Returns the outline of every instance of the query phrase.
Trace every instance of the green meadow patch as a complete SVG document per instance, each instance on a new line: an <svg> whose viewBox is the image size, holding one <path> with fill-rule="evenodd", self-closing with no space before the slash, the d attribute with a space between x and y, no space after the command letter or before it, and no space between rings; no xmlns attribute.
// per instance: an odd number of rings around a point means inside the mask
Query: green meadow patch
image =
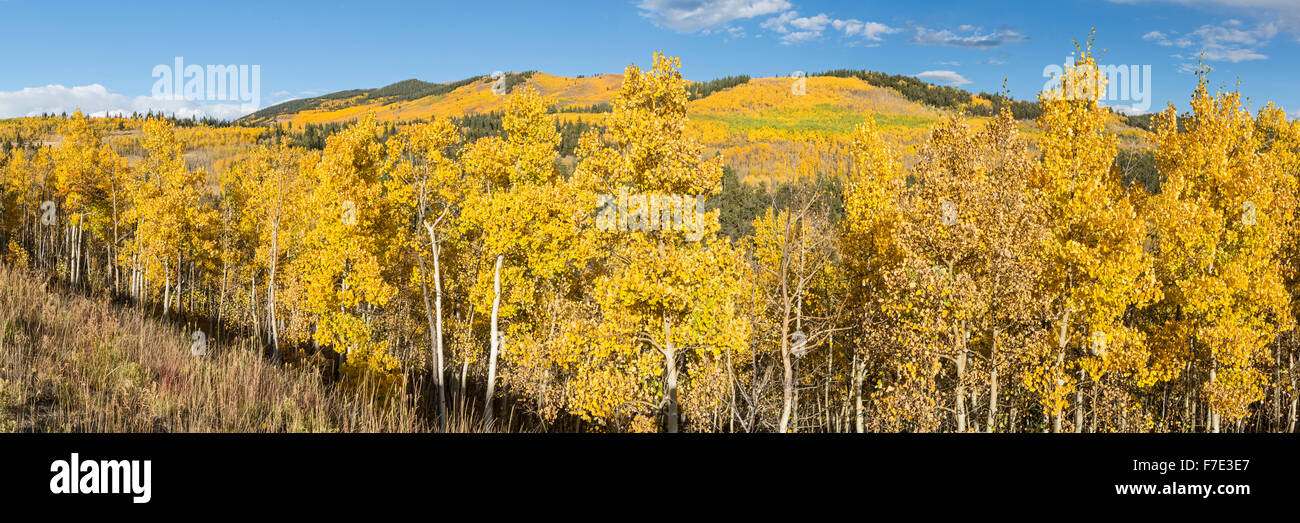
<svg viewBox="0 0 1300 523"><path fill-rule="evenodd" d="M828 104L821 104L809 109L770 109L750 114L728 114L724 115L708 114L692 115L693 119L723 123L734 133L747 133L752 131L771 130L795 133L821 133L831 135L848 135L867 118L867 114L833 106ZM935 123L935 119L904 115L876 114L872 116L880 129L927 129Z"/></svg>

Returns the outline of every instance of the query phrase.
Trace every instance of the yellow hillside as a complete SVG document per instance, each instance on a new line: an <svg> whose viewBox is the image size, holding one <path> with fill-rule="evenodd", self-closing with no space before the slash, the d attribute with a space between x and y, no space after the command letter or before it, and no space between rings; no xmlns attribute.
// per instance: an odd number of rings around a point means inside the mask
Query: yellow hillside
<svg viewBox="0 0 1300 523"><path fill-rule="evenodd" d="M791 78L759 78L689 103L690 128L712 154L722 154L728 164L746 181L774 183L817 173L844 173L848 167L846 150L852 131L867 118L873 118L884 135L899 147L908 161L916 146L923 142L930 128L946 116L946 112L908 100L893 89L875 87L858 78L807 77L802 94L794 94ZM562 113L558 117L564 121L580 121L598 124L605 114ZM609 100L590 99L576 105L587 105Z"/></svg>
<svg viewBox="0 0 1300 523"><path fill-rule="evenodd" d="M372 110L380 121L397 121L435 117L450 117L485 113L503 108L506 98L492 93L492 79L486 78L441 95L430 96L411 101L391 103L378 101L355 105L349 100L331 101L316 109L301 112L280 120L292 122L295 127L310 123L317 124L357 120ZM584 106L607 102L613 99L622 83L622 74L607 74L582 78L563 77L537 72L521 84L532 86L545 95L553 97L560 106Z"/></svg>
<svg viewBox="0 0 1300 523"><path fill-rule="evenodd" d="M883 135L898 148L905 163L909 164L931 128L952 112L911 101L893 89L873 86L859 78L806 77L802 94L795 94L792 78L758 78L689 102L690 129L707 147L710 154L722 154L727 164L747 181L774 183L822 173L847 173L847 143L853 130L867 118L872 118ZM319 107L279 118L295 126L357 120L372 111L380 121L400 121L438 117L456 117L502 110L507 97L493 94L491 78L484 78L442 94L406 101L362 101L362 97L327 101ZM562 107L584 107L611 102L622 85L623 74L603 74L579 79L536 72L519 84L532 86ZM1125 126L1118 116L1112 116L1111 127L1127 145L1145 142L1145 132ZM556 115L561 121L600 124L607 114L563 112ZM1038 131L1027 121L1021 129L1032 142ZM977 96L975 104L991 105L990 100ZM980 125L984 118L971 118L973 125Z"/></svg>
<svg viewBox="0 0 1300 523"><path fill-rule="evenodd" d="M802 94L795 94L791 78L761 78L692 102L689 108L692 128L711 150L724 156L725 162L747 181L775 183L823 173L847 173L847 147L852 131L867 118L873 118L883 134L903 151L905 159L923 141L929 128L945 116L944 112L908 100L892 89L875 87L857 78L813 77L805 79Z"/></svg>

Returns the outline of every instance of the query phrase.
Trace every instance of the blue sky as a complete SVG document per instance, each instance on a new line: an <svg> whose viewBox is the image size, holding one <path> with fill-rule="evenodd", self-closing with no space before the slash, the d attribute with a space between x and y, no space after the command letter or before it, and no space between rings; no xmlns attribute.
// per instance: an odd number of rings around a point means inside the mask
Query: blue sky
<svg viewBox="0 0 1300 523"><path fill-rule="evenodd" d="M1300 65L1300 0L1149 0L967 1L661 0L438 2L143 2L125 3L0 0L0 106L0 118L79 108L94 112L157 108L171 112L233 117L246 111L235 103L153 100L154 67L182 56L186 64L231 64L260 66L260 105L351 88L376 87L413 77L429 81L452 81L474 75L534 69L567 76L620 71L630 62L645 64L656 49L682 57L684 75L697 81L728 75L773 76L838 68L868 69L910 75L975 91L999 91L1004 80L1015 98L1030 99L1044 86L1043 67L1064 62L1074 49L1071 39L1085 39L1095 27L1103 64L1151 65L1150 111L1159 111L1169 101L1183 108L1196 80L1189 70L1204 52L1214 86L1238 87L1257 106L1270 99L1300 116L1300 92L1295 82Z"/></svg>

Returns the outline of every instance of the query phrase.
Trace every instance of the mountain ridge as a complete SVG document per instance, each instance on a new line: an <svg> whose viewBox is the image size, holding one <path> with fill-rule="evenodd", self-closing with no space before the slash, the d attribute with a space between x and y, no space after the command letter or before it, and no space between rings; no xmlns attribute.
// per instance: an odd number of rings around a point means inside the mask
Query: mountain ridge
<svg viewBox="0 0 1300 523"><path fill-rule="evenodd" d="M251 125L291 122L295 124L316 123L340 123L360 116L358 108L377 111L381 120L403 120L434 116L462 116L498 110L501 100L494 103L489 99L469 100L489 89L495 80L493 76L478 75L455 81L435 83L412 78L381 87L343 90L314 97L288 100L237 119L237 123ZM865 70L838 69L810 75L807 80L824 77L855 78L871 86L890 88L912 101L942 109L954 109L962 106L977 115L988 116L1006 104L1019 119L1030 119L1037 116L1037 102L1017 101L1006 96L983 93L976 94L958 88L933 84L913 77ZM558 112L582 113L599 112L578 110L585 106L593 108L610 104L621 83L622 73L606 73L588 76L567 77L536 71L505 74L505 94L522 84L533 85L541 94L554 96ZM743 85L755 79L797 81L787 77L753 77L738 74L703 82L691 82L690 99L697 100ZM450 95L460 95L457 99L437 105Z"/></svg>

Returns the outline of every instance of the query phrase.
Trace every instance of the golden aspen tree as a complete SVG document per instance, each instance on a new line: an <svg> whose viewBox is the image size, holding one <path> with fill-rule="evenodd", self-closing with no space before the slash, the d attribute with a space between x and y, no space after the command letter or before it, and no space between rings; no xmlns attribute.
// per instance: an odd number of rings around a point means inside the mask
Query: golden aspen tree
<svg viewBox="0 0 1300 523"><path fill-rule="evenodd" d="M818 214L815 231L825 238L826 261L809 284L804 309L805 317L815 319L825 334L825 342L818 346L826 348L816 355L808 355L801 364L804 370L800 374L806 392L801 396L799 387L795 391L795 406L808 405L817 427L828 432L848 432L852 430L849 409L853 393L845 387L852 386L852 371L843 364L852 360L852 347L849 343L852 327L848 320L848 283L841 254L838 250L838 236L832 216L835 211L834 196L827 194L829 211ZM809 401L803 401L800 397L806 397Z"/></svg>
<svg viewBox="0 0 1300 523"><path fill-rule="evenodd" d="M1003 109L981 132L980 140L988 171L984 179L988 186L985 206L980 214L985 264L982 298L987 301L982 306L984 314L975 320L986 361L988 386L985 431L996 432L1003 421L999 416L1002 370L1008 370L1007 376L1015 376L1020 369L1014 367L1016 356L1041 339L1040 327L1044 304L1036 287L1044 270L1041 248L1048 238L1050 217L1046 213L1041 194L1029 185L1038 175L1039 163L1017 128L1010 111Z"/></svg>
<svg viewBox="0 0 1300 523"><path fill-rule="evenodd" d="M388 142L390 167L394 184L390 191L391 197L410 209L406 214L413 217L415 225L407 237L417 260L418 273L414 274L422 296L430 342L428 366L432 371L436 391L438 426L446 430L446 417L443 309L444 301L442 263L446 233L454 229L453 222L457 205L464 199L465 185L462 181L460 167L453 158L447 156L448 149L460 141L459 132L449 120L439 119L427 124L418 124L406 127ZM432 267L431 274L426 261L426 253ZM433 288L431 305L430 282ZM427 248L423 240L427 235Z"/></svg>
<svg viewBox="0 0 1300 523"><path fill-rule="evenodd" d="M1045 270L1041 291L1048 301L1047 319L1052 327L1036 350L1025 353L1027 368L1021 379L1022 386L1037 398L1049 419L1051 432L1063 431L1063 416L1088 364L1096 372L1098 365L1086 361L1106 360L1118 354L1145 352L1141 333L1123 322L1123 314L1131 307L1144 305L1156 297L1151 256L1143 251L1144 225L1112 165L1116 154L1116 138L1106 130L1107 110L1097 102L1105 89L1106 78L1101 74L1088 44L1074 64L1067 64L1059 85L1038 95L1044 111L1038 121L1043 133L1039 141L1043 167L1036 185L1043 192L1051 222L1051 236L1044 248ZM1094 349L1093 340L1101 340L1105 348ZM1143 362L1139 355L1128 359Z"/></svg>
<svg viewBox="0 0 1300 523"><path fill-rule="evenodd" d="M590 254L580 227L586 213L577 193L556 169L557 149L560 138L553 115L549 113L551 102L530 86L516 91L509 98L503 120L504 139L489 138L478 141L463 156L464 168L479 187L468 195L461 216L467 238L476 244L492 261L484 266L494 267L491 273L483 272L471 293L475 304L490 304L490 344L485 401L485 426L492 425L498 358L508 353L513 358L524 360L538 353L527 343L541 340L544 353L559 339L553 327L557 318L547 317L565 291L562 282L569 280ZM512 347L502 341L504 333L520 344ZM500 322L511 322L511 328L502 330Z"/></svg>
<svg viewBox="0 0 1300 523"><path fill-rule="evenodd" d="M1280 171L1279 180L1300 176L1300 121L1291 120L1281 108L1271 103L1261 109L1256 119L1256 132L1267 164ZM1294 432L1298 419L1297 406L1300 402L1299 385L1296 366L1296 330L1294 326L1274 342L1272 417L1275 431ZM1300 196L1294 191L1275 191L1275 205L1279 213L1288 213L1291 226L1276 233L1281 235L1279 254L1284 281L1290 298L1290 317L1300 319L1300 302L1295 297L1300 294L1300 228L1296 227L1300 204Z"/></svg>
<svg viewBox="0 0 1300 523"><path fill-rule="evenodd" d="M800 361L812 351L822 346L836 330L836 306L827 311L815 311L811 302L815 301L814 287L826 274L833 262L833 240L828 222L814 206L818 203L811 195L803 194L790 208L775 212L771 209L754 221L755 230L749 245L754 261L756 283L764 295L765 310L754 322L763 325L768 333L762 345L775 345L781 368L781 409L777 424L778 433L797 431L797 367Z"/></svg>
<svg viewBox="0 0 1300 523"><path fill-rule="evenodd" d="M2 167L4 175L0 182L0 227L5 233L5 260L24 268L30 261L30 254L24 244L28 242L34 243L38 230L40 213L37 174L39 159L20 148L13 151Z"/></svg>
<svg viewBox="0 0 1300 523"><path fill-rule="evenodd" d="M1053 301L1050 313L1054 329L1046 346L1055 345L1055 362L1039 357L1026 384L1050 413L1053 431L1060 431L1062 414L1068 403L1064 396L1072 389L1081 400L1078 380L1065 376L1069 347L1074 346L1080 380L1090 372L1094 380L1112 364L1125 363L1124 372L1143 384L1151 377L1145 372L1146 346L1139 332L1120 321L1126 309L1148 303L1158 295L1150 271L1151 257L1140 248L1144 232L1141 221L1134 214L1134 200L1123 191L1118 174L1111 166L1115 153L1115 138L1104 130L1105 112L1096 101L1106 86L1094 59L1085 51L1080 62L1067 69L1059 89L1039 96L1046 108L1039 124L1045 129L1044 188L1053 220L1053 238L1048 251L1046 287Z"/></svg>
<svg viewBox="0 0 1300 523"><path fill-rule="evenodd" d="M129 203L128 183L132 174L128 161L115 153L109 146L105 145L102 150L109 170L105 183L107 201L103 203L109 219L103 226L104 231L100 234L108 243L106 263L111 273L113 294L121 293L121 265L118 254L122 246L122 238L125 231L124 215Z"/></svg>
<svg viewBox="0 0 1300 523"><path fill-rule="evenodd" d="M971 364L971 341L977 319L985 315L988 268L985 247L983 212L989 207L990 192L977 136L960 117L955 116L936 126L922 151L915 171L917 180L900 237L903 245L909 293L898 296L901 302L910 304L915 313L904 316L902 331L912 337L905 344L921 362L930 362L931 368L918 370L934 374L925 381L937 384L944 360L950 362L954 370L951 408L956 432L967 432L969 419L966 389L970 380L967 371ZM936 398L936 404L949 403Z"/></svg>
<svg viewBox="0 0 1300 523"><path fill-rule="evenodd" d="M308 223L303 238L303 255L294 257L293 270L302 287L300 308L314 321L313 342L334 351L342 360L342 373L355 385L372 382L385 389L397 384L398 361L388 352L389 340L376 336L372 321L396 293L397 264L393 263L404 246L399 240L404 224L396 206L386 195L383 168L387 164L381 136L382 129L371 113L360 122L330 137L321 158L312 171L315 183L310 192L303 194Z"/></svg>
<svg viewBox="0 0 1300 523"><path fill-rule="evenodd" d="M103 147L101 135L81 112L77 111L60 128L62 140L53 152L55 192L57 196L56 206L60 209L60 217L65 221L66 271L65 277L69 283L76 285L80 282L84 263L83 250L88 240L83 237L88 228L103 241L106 229L113 218L107 189L118 163L115 153Z"/></svg>
<svg viewBox="0 0 1300 523"><path fill-rule="evenodd" d="M243 176L244 163L242 159L236 161L220 174L221 191L216 206L220 231L216 235L216 244L220 250L218 258L220 262L219 291L217 302L211 306L215 309L209 312L209 319L216 321L212 338L223 338L225 324L239 318L239 298L230 302L231 306L227 308L227 295L242 296L237 286L248 276L256 273L251 262L256 253L257 231L245 227L242 208L248 197L234 187ZM227 309L234 309L234 317L226 316Z"/></svg>
<svg viewBox="0 0 1300 523"><path fill-rule="evenodd" d="M686 87L678 69L681 61L656 52L649 72L631 64L626 70L622 89L614 100L603 147L591 134L584 138L579 154L583 157L575 175L579 186L604 195L629 194L628 217L622 230L600 231L610 252L609 267L597 279L595 292L602 319L602 330L589 356L623 362L626 380L606 376L603 380L643 382L650 379L658 384L623 397L652 395L635 408L634 429L650 429L644 405L662 412L662 428L667 432L679 431L678 393L681 367L691 359L715 359L727 352L741 353L747 350L749 323L737 313L741 253L718 237L717 212L702 212L702 203L691 210L688 203L719 192L722 173L720 158L702 159L703 146L686 136ZM683 215L690 214L692 226L666 230L661 219L663 195L676 200ZM610 406L584 400L589 394L578 394L579 408L606 414ZM647 375L651 363L657 364L658 372ZM659 207L649 203L653 194Z"/></svg>
<svg viewBox="0 0 1300 523"><path fill-rule="evenodd" d="M937 374L924 380L930 383L952 382L951 400L940 399L935 402L951 405L954 429L960 433L980 429L974 415L980 376L987 379L986 431L995 428L998 397L998 367L1004 363L997 346L1012 336L1023 336L1041 315L1034 303L1033 285L1039 277L1040 267L1034 258L1046 237L1045 217L1035 195L1025 185L1037 166L1026 145L1016 137L1012 117L1004 112L978 133L959 117L953 117L937 126L919 156L914 189L899 236L904 252L904 265L895 274L899 304L906 312L899 317L904 348L916 354L908 358L933 366L917 370ZM954 369L950 379L946 374L945 359Z"/></svg>
<svg viewBox="0 0 1300 523"><path fill-rule="evenodd" d="M854 423L856 432L865 432L863 389L868 359L886 345L891 329L886 324L886 309L890 304L885 275L896 266L901 252L897 240L905 191L905 175L898 155L880 135L873 118L867 118L854 132L849 150L853 165L845 195L845 215L841 224L839 248L844 258L844 269L848 282L847 297L852 349L851 368L854 403Z"/></svg>
<svg viewBox="0 0 1300 523"><path fill-rule="evenodd" d="M1290 329L1294 320L1279 258L1286 232L1292 227L1295 174L1284 171L1280 154L1262 154L1254 118L1243 109L1239 92L1210 94L1206 70L1202 70L1191 103L1191 118L1180 128L1172 105L1161 116L1157 135L1156 160L1163 177L1160 194L1153 198L1150 212L1156 227L1157 269L1165 296L1161 306L1171 314L1163 337L1198 380L1207 409L1206 429L1219 433L1222 417L1234 422L1246 416L1250 405L1262 399L1269 377L1265 371L1271 364L1268 349L1278 332Z"/></svg>
<svg viewBox="0 0 1300 523"><path fill-rule="evenodd" d="M270 345L272 360L281 360L282 334L279 329L277 290L284 284L277 280L284 259L289 253L291 242L287 231L297 229L301 224L296 220L301 214L298 208L298 196L307 192L300 173L305 167L296 153L283 144L254 149L245 161L227 171L223 183L226 192L232 199L239 219L235 226L245 239L245 246L253 250L247 260L257 272L264 272L266 289L265 331ZM250 292L257 292L255 284Z"/></svg>
<svg viewBox="0 0 1300 523"><path fill-rule="evenodd" d="M150 284L162 284L162 310L165 317L179 304L183 262L190 261L211 250L202 234L211 230L208 226L213 222L214 212L201 204L201 198L207 182L204 170L189 170L184 157L185 144L177 138L174 126L168 121L156 118L145 121L142 145L145 155L135 170L129 189L131 200L129 210L123 215L126 222L134 224L134 243L122 254L135 267L136 295L139 300L147 302Z"/></svg>

